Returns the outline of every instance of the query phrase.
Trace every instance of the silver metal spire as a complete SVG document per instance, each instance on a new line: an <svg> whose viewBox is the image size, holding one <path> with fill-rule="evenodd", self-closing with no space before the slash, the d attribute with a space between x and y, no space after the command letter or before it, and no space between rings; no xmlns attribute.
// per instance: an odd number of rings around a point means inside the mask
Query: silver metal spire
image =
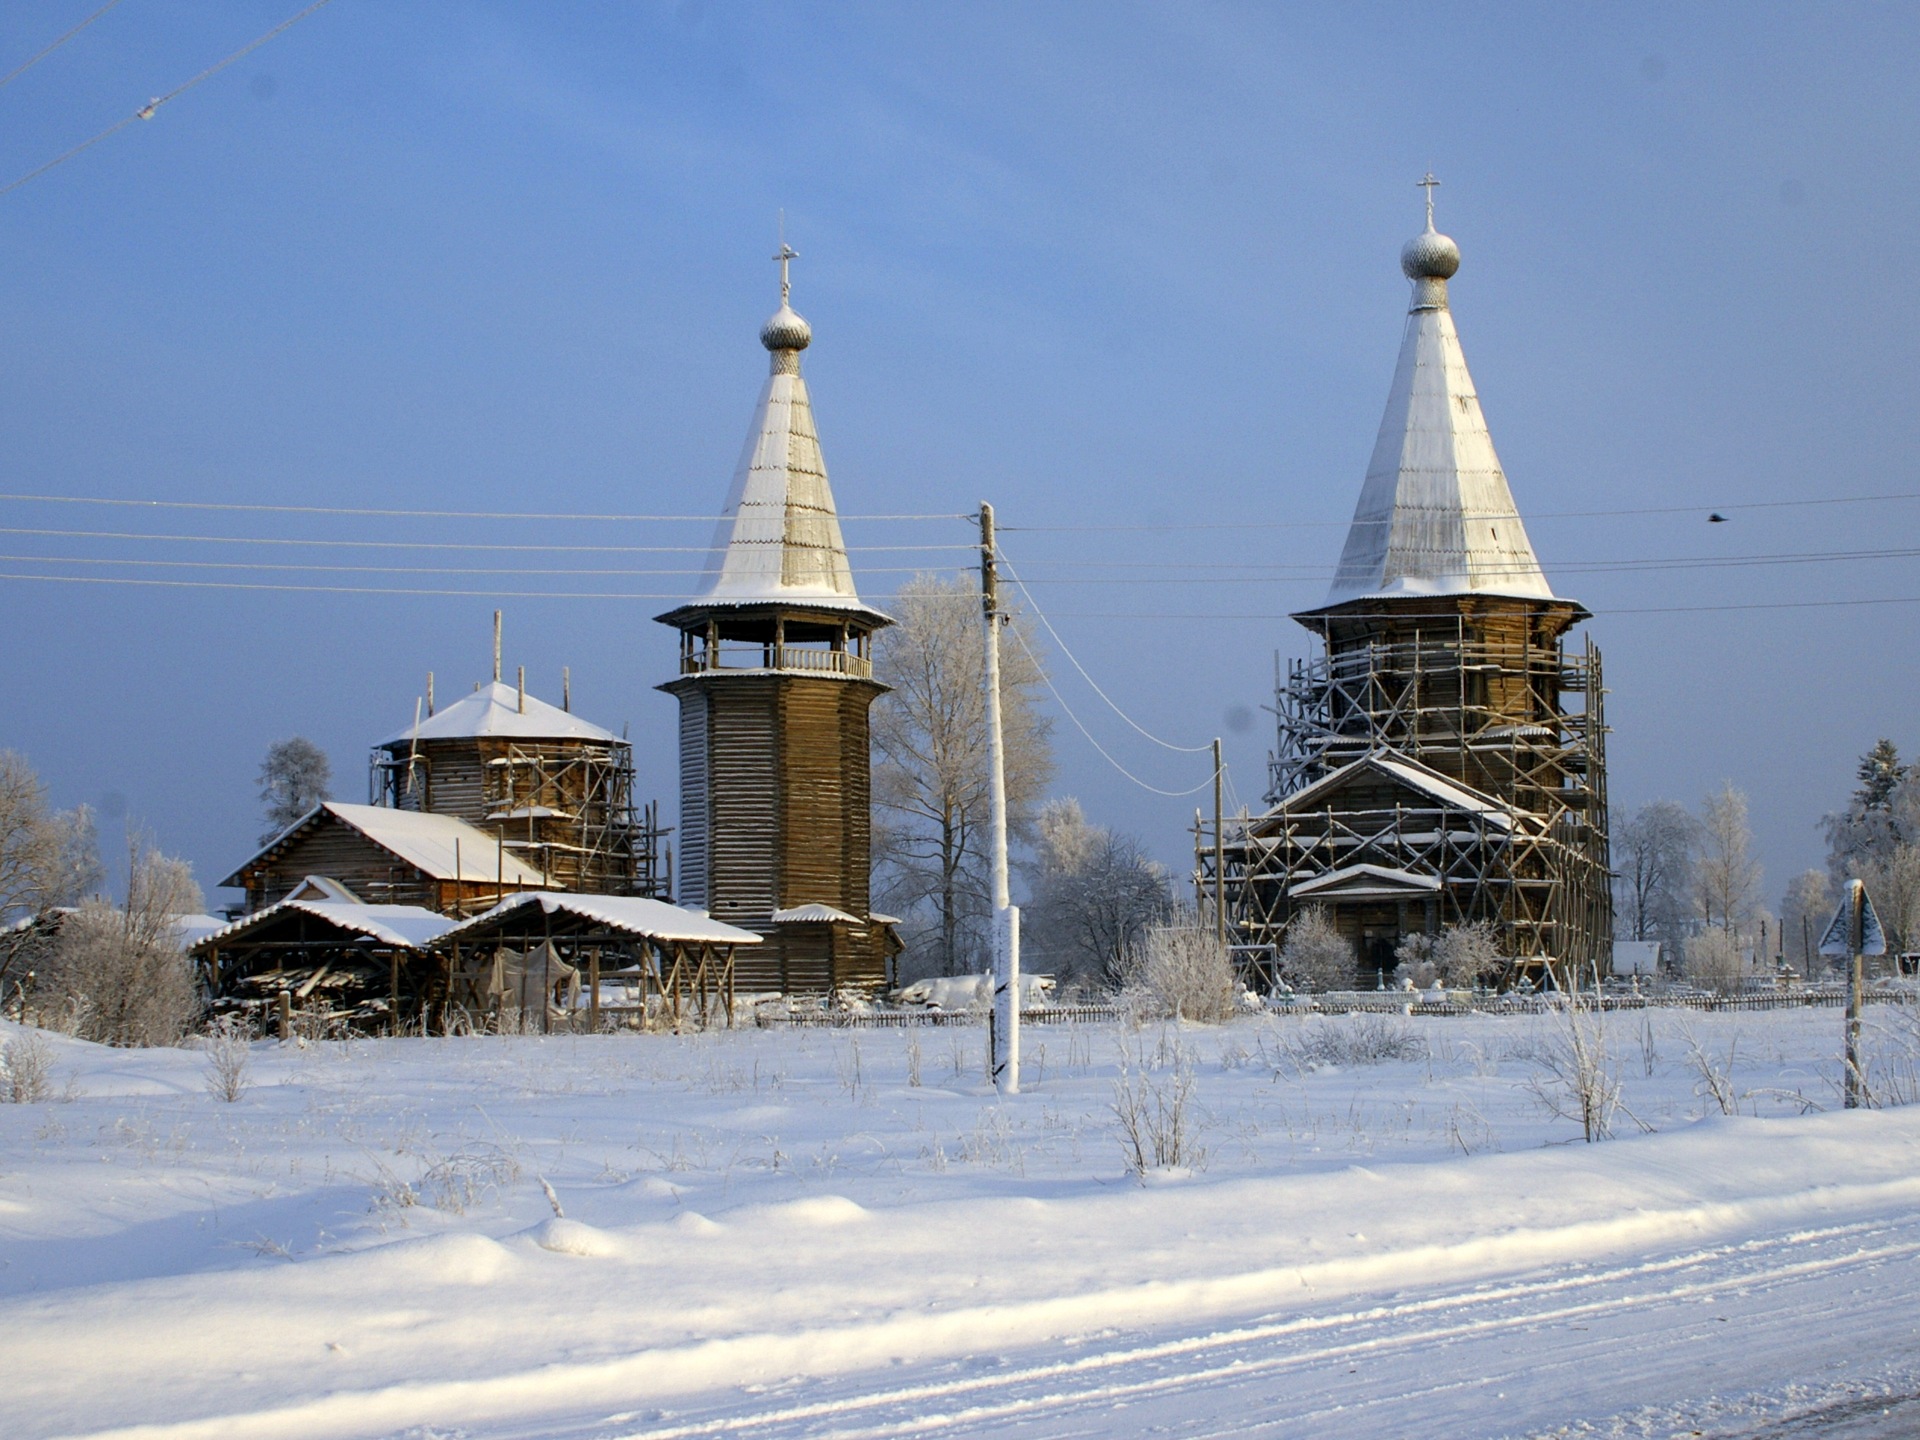
<svg viewBox="0 0 1920 1440"><path fill-rule="evenodd" d="M1327 605L1372 597L1473 593L1545 599L1555 598L1530 544L1496 454L1448 307L1447 282L1460 268L1458 245L1432 228L1433 176L1419 181L1427 196L1428 229L1408 242L1401 255L1402 269L1413 283L1413 295L1389 400Z"/></svg>

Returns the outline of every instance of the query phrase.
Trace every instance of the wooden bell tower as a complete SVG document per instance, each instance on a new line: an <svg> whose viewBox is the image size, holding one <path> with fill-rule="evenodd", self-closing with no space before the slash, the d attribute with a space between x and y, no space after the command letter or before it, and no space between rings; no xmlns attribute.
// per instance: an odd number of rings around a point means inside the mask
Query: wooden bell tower
<svg viewBox="0 0 1920 1440"><path fill-rule="evenodd" d="M679 676L659 687L679 700L681 789L678 902L767 937L735 962L738 988L810 995L880 987L898 943L890 921L870 912L871 835L869 709L885 688L872 679L871 636L891 620L861 602L855 589L800 366L811 328L789 307L788 263L796 253L781 245L781 307L760 332L772 364L720 524L702 594L658 618L681 633Z"/></svg>

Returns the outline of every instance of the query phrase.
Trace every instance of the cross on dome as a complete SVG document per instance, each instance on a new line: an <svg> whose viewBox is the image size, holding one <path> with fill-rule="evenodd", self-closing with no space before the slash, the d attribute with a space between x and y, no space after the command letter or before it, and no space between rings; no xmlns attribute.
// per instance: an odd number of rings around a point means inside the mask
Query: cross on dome
<svg viewBox="0 0 1920 1440"><path fill-rule="evenodd" d="M790 285L789 264L792 259L799 258L799 253L781 239L779 252L772 258L780 264L780 286L782 307L788 306L790 298Z"/></svg>
<svg viewBox="0 0 1920 1440"><path fill-rule="evenodd" d="M1426 229L1430 232L1435 229L1434 216L1434 189L1441 184L1430 170L1416 183L1416 187L1425 189Z"/></svg>

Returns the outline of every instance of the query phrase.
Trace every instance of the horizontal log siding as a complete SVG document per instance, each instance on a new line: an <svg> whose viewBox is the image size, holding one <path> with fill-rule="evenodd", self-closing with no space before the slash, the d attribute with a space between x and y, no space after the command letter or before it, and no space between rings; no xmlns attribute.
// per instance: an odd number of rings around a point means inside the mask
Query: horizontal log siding
<svg viewBox="0 0 1920 1440"><path fill-rule="evenodd" d="M707 907L709 891L709 811L708 738L709 708L705 690L695 685L679 689L680 843L677 894L679 904L696 909Z"/></svg>

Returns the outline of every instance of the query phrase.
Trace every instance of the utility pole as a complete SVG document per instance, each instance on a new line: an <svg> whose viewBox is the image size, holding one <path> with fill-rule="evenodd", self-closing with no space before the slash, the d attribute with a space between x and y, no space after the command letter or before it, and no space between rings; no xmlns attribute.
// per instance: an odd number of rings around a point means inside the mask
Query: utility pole
<svg viewBox="0 0 1920 1440"><path fill-rule="evenodd" d="M1217 737L1212 741L1213 775L1213 843L1215 912L1217 941L1223 948L1226 943L1226 906L1224 884L1223 800L1223 765L1221 740Z"/></svg>
<svg viewBox="0 0 1920 1440"><path fill-rule="evenodd" d="M988 727L991 862L993 917L993 1002L989 1033L989 1067L996 1090L1005 1096L1019 1093L1019 1021L1020 1017L1019 912L1010 902L1007 850L1007 812L998 637L1002 622L997 595L997 568L992 505L983 502L980 508L981 575L985 649L985 693Z"/></svg>

